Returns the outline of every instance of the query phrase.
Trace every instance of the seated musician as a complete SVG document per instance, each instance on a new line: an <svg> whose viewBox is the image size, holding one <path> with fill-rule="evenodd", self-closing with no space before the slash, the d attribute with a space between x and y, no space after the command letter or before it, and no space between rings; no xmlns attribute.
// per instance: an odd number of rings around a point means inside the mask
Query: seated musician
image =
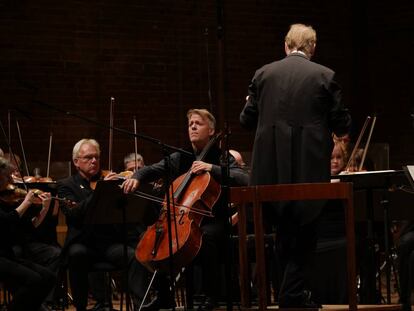
<svg viewBox="0 0 414 311"><path fill-rule="evenodd" d="M91 206L93 191L91 183L101 178L100 159L100 147L97 141L93 139L82 139L75 144L72 155L73 162L77 170L76 174L58 182L58 195L76 203L75 206L63 205L62 210L66 217L66 222L68 226L68 232L62 252L67 260L70 281L74 303L77 311L86 311L88 300L88 273L95 262L108 262L122 269L124 265L123 238L119 231L119 225L104 224L100 225L85 223L85 218ZM145 291L146 270L139 262L135 260L134 249L128 246L127 250L128 264L128 284L135 308L137 311ZM117 178L116 174L111 172L102 180L113 180ZM102 307L103 302L98 301L95 307L97 310ZM99 214L99 206L96 210Z"/></svg>
<svg viewBox="0 0 414 311"><path fill-rule="evenodd" d="M191 145L187 150L191 152L192 156L184 155L178 152L172 153L170 157L171 176L171 180L175 180L179 176L189 171L197 175L208 171L216 182L221 182L221 172L220 161L221 151L216 144L211 147L203 160L197 160L197 156L201 153L215 133L215 118L210 112L204 109L192 109L187 112L188 124L188 134ZM203 235L201 248L195 260L202 265L203 276L203 289L206 299L199 309L206 310L212 310L218 303L220 283L222 279L218 268L223 252L221 247L226 235L227 215L226 207L224 203L224 198L220 197L217 201L213 208L213 213L214 217L204 217L201 224L201 228ZM155 164L144 167L136 172L131 179L126 180L123 185L124 189L126 193L136 190L140 184L147 182L156 180L164 176L166 172L164 160ZM172 295L165 291L165 287L161 285L161 289L157 298L149 304L145 306L144 310L156 310L160 308L171 308L174 304ZM230 171L229 175L231 184L239 184L243 182L243 178L247 174L236 163L232 155L230 158Z"/></svg>
<svg viewBox="0 0 414 311"><path fill-rule="evenodd" d="M38 227L42 222L50 205L51 197L50 193L42 193L38 195L42 203L42 208L39 214L33 217L24 217L35 199L35 195L33 191L29 190L18 206L6 204L6 201L1 200L0 208L0 282L4 283L12 292L12 300L8 306L8 310L19 310L23 311L32 310L48 310L42 303L55 284L56 279L54 274L48 269L31 261L19 258L17 258L13 250L14 238L17 234L16 229L21 227L20 225L31 227ZM13 168L5 158L0 158L0 189L5 195L6 187L12 181L11 175Z"/></svg>
<svg viewBox="0 0 414 311"><path fill-rule="evenodd" d="M40 225L36 227L23 226L19 226L20 233L16 239L16 244L13 246L16 256L31 261L48 269L58 277L61 266L61 246L58 244L56 228L58 221L58 215L59 207L57 201L52 200L50 208L41 210L41 213L45 215L44 219ZM55 286L46 299L45 304L53 308L57 307L60 299L64 293L59 292L59 284L60 280L57 280Z"/></svg>
<svg viewBox="0 0 414 311"><path fill-rule="evenodd" d="M144 160L141 154L137 153L130 153L124 157L124 170L126 171L130 171L134 172L139 169L145 166L144 161Z"/></svg>

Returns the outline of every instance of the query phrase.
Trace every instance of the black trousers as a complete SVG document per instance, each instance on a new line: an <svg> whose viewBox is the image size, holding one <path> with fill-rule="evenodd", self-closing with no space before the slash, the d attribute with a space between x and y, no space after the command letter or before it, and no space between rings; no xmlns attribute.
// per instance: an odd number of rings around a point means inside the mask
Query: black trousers
<svg viewBox="0 0 414 311"><path fill-rule="evenodd" d="M0 257L0 280L6 284L12 291L13 297L8 310L19 310L23 311L32 310L37 310L55 284L56 280L54 273L47 269L39 265L32 262L20 259Z"/></svg>
<svg viewBox="0 0 414 311"><path fill-rule="evenodd" d="M288 220L278 222L276 229L276 243L277 257L280 261L283 273L279 293L279 304L286 305L299 305L303 302L304 296L304 290L310 289L310 284L306 277L306 266L312 264L317 238L317 221L312 222L304 225L298 225Z"/></svg>
<svg viewBox="0 0 414 311"><path fill-rule="evenodd" d="M219 266L226 261L224 258L227 254L224 250L225 245L226 231L225 232L226 225L224 219L205 224L200 228L203 232L202 245L198 255L195 259L195 264L200 264L202 269L202 292L208 297L217 302L220 296L221 284L223 282L222 271Z"/></svg>
<svg viewBox="0 0 414 311"><path fill-rule="evenodd" d="M410 231L400 236L400 242L398 250L399 266L400 288L401 291L400 296L400 301L403 305L403 310L411 310L411 293L414 287L414 231Z"/></svg>
<svg viewBox="0 0 414 311"><path fill-rule="evenodd" d="M14 246L13 249L16 255L21 258L31 261L44 267L52 271L57 279L59 273L62 268L61 261L62 261L60 256L61 252L61 247L58 245L46 243L38 241L32 241L24 244ZM59 287L58 280L54 287L46 298L46 301L51 302L59 298L62 293L57 293Z"/></svg>
<svg viewBox="0 0 414 311"><path fill-rule="evenodd" d="M124 245L119 243L113 244L106 247L101 245L93 246L87 246L83 244L77 243L70 246L68 250L68 260L69 276L75 307L79 310L86 310L88 295L88 274L93 264L97 262L108 262L121 269L125 266L124 259ZM128 279L128 285L131 295L137 300L141 300L145 293L148 272L135 258L135 250L128 246L127 251Z"/></svg>

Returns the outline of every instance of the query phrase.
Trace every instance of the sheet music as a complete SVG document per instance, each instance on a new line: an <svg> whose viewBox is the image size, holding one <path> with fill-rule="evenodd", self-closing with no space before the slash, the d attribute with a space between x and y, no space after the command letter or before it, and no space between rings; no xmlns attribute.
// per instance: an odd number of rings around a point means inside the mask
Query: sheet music
<svg viewBox="0 0 414 311"><path fill-rule="evenodd" d="M350 172L345 172L345 171L340 173L339 175L365 175L374 174L389 173L393 173L397 171L395 170L378 170L376 171L368 171Z"/></svg>

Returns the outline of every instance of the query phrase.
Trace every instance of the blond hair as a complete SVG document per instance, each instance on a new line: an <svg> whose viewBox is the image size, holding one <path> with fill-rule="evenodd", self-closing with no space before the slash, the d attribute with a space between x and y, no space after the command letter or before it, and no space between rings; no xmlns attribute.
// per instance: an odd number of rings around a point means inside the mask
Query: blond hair
<svg viewBox="0 0 414 311"><path fill-rule="evenodd" d="M187 113L187 117L189 121L191 117L194 114L200 115L202 119L207 120L208 123L210 128L214 130L216 125L216 121L215 118L208 110L204 109L190 109Z"/></svg>
<svg viewBox="0 0 414 311"><path fill-rule="evenodd" d="M304 52L308 57L311 57L316 43L316 31L310 26L302 24L291 24L290 29L285 38L285 42L287 46L290 50L296 50Z"/></svg>

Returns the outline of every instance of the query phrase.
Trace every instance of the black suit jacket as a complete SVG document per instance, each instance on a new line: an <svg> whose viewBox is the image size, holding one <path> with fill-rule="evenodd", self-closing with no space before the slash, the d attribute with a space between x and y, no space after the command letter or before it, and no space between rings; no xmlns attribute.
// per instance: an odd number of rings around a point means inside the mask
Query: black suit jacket
<svg viewBox="0 0 414 311"><path fill-rule="evenodd" d="M67 236L65 242L64 249L72 243L82 241L85 237L85 233L84 219L93 198L93 191L88 180L84 179L81 175L77 174L57 182L58 196L69 200L78 204L74 208L65 204L62 205L62 211L66 217L66 221L68 228Z"/></svg>
<svg viewBox="0 0 414 311"><path fill-rule="evenodd" d="M268 64L257 70L249 86L249 98L240 116L240 121L243 126L249 129L256 129L253 151L250 184L254 185L265 184L279 184L311 182L328 182L330 178L330 158L333 146L332 137L332 131L340 136L348 132L351 124L351 118L348 112L341 103L341 90L334 77L334 72L328 68L310 61L303 55L299 53L292 53L284 59ZM316 205L312 207L288 203L290 211L286 210L286 204L280 204L277 212L279 216L287 215L302 224L310 221L318 215L322 204L314 204L309 202L305 205Z"/></svg>

